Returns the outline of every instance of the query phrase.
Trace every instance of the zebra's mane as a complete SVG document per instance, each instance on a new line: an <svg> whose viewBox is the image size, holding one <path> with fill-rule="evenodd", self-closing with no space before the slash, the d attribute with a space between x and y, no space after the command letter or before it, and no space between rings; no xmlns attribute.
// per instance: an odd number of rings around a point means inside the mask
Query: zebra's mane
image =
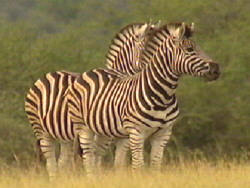
<svg viewBox="0 0 250 188"><path fill-rule="evenodd" d="M176 29L182 26L182 23L170 23L164 25L159 28L157 28L148 33L148 40L146 41L144 50L142 52L140 59L140 63L145 66L151 59L154 55L157 50L158 50L159 46L160 43L164 42L163 40L170 37L171 33L171 30ZM189 38L192 36L193 32L190 26L189 26L185 24L185 31L184 36L185 38Z"/></svg>
<svg viewBox="0 0 250 188"><path fill-rule="evenodd" d="M80 73L72 72L64 70L60 70L62 71L55 71L58 73L64 73L68 75L70 75L76 77L80 76L81 74Z"/></svg>
<svg viewBox="0 0 250 188"><path fill-rule="evenodd" d="M170 35L170 31L171 29L175 29L182 26L183 23L179 22L175 23L170 23L160 26L162 27L156 28L150 32L148 34L149 39L148 40L146 44L145 45L153 39L157 32L158 33L162 31L164 31L169 35ZM193 33L192 29L190 28L192 27L186 24L185 25L185 30L184 37L188 38L192 37Z"/></svg>
<svg viewBox="0 0 250 188"><path fill-rule="evenodd" d="M135 40L136 36L137 37L135 32L138 27L139 30L141 26L145 24L146 23L133 23L126 26L119 31L112 40L110 45L109 48L108 52L106 56L106 65L108 68L119 69L119 67L118 68L115 66L119 66L118 62L117 63L117 58L121 52L124 48L124 46L123 45L127 42L125 41ZM122 67L125 67L129 64L127 63L135 64L135 62L121 62L123 63ZM127 73L125 69L125 72L122 70L117 70L120 71Z"/></svg>

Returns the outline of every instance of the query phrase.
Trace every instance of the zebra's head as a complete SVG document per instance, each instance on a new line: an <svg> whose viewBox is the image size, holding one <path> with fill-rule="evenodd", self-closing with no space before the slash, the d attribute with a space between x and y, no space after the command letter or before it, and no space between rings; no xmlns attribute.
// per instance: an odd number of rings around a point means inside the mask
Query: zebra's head
<svg viewBox="0 0 250 188"><path fill-rule="evenodd" d="M111 69L114 69L121 72L128 74L132 74L132 75L139 70L142 65L139 63L139 59L141 55L141 53L144 49L146 41L148 40L148 36L150 32L159 27L159 23L155 24L151 23L136 23L130 24L120 30L113 39L109 48L109 50L106 56L107 63L106 66Z"/></svg>
<svg viewBox="0 0 250 188"><path fill-rule="evenodd" d="M193 23L189 25L184 23L176 23L174 24L168 24L167 27L170 36L169 45L173 47L170 47L173 53L173 59L171 68L175 74L179 75L184 74L190 74L194 76L204 77L208 81L216 80L220 74L219 65L206 55L195 43L191 38L193 34L194 30L194 25Z"/></svg>

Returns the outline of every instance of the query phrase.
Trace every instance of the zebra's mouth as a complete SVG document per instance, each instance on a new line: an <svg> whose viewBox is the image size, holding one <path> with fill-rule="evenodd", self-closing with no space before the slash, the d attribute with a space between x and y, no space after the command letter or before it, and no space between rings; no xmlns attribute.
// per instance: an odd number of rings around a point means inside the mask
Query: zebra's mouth
<svg viewBox="0 0 250 188"><path fill-rule="evenodd" d="M217 80L218 79L220 75L220 71L219 66L217 63L210 63L209 66L210 66L210 70L206 73L205 73L204 77L205 75L205 79L206 81L210 81Z"/></svg>

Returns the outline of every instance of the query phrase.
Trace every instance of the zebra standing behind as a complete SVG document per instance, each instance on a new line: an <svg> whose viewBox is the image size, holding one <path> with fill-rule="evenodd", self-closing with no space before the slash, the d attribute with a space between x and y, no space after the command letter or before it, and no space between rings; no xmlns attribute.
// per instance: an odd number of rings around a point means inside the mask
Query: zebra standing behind
<svg viewBox="0 0 250 188"><path fill-rule="evenodd" d="M160 20L156 23L143 24L141 23L128 25L120 30L113 39L109 48L109 50L106 56L106 66L108 69L112 69L118 71L127 75L132 75L139 71L143 65L139 61L140 57L151 32L160 27Z"/></svg>
<svg viewBox="0 0 250 188"><path fill-rule="evenodd" d="M59 71L46 74L44 78L38 79L28 91L25 102L25 110L30 123L32 127L37 140L37 146L45 158L46 160L46 167L50 178L56 177L57 167L61 168L68 164L73 157L71 141L75 138L79 129L82 125L81 123L74 123L69 119L67 102L64 97L66 94L68 88L80 74L63 71ZM146 34L149 29L155 26L152 24L130 24L121 30L113 40L107 56L110 58L107 62L111 69L115 69L114 65L118 65L117 61L121 59L121 54L126 54L128 58L123 61L124 64L132 64L128 61L133 61L138 59L139 50L144 43ZM102 137L96 136L95 142L98 148L97 152L98 159L100 159L108 145L109 142L103 141ZM57 163L55 155L55 140L60 140L60 154L58 164ZM124 69L122 70L126 72L128 70Z"/></svg>
<svg viewBox="0 0 250 188"><path fill-rule="evenodd" d="M84 125L79 133L80 145L83 151L83 157L87 173L92 173L95 165L93 160L94 150L93 139L95 134L109 138L129 138L131 153L132 151L132 168L135 169L141 168L144 164L143 148L145 139L150 136L151 149L150 160L151 166L156 169L160 168L163 155L163 151L171 135L173 124L177 118L179 113L178 103L175 94L178 84L179 77L184 74L195 76L204 77L209 81L216 80L220 74L218 64L215 63L200 50L190 38L193 33L193 23L191 26L184 23L167 24L154 31L149 38L139 62L145 66L138 72L130 76L125 76L109 69L94 69L84 73L70 86L70 90L67 95L70 115L73 122L80 122Z"/></svg>

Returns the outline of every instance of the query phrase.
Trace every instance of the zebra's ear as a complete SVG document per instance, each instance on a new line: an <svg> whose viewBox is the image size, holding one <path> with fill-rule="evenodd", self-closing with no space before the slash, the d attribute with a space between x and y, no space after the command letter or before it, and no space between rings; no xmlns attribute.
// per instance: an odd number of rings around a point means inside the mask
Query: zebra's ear
<svg viewBox="0 0 250 188"><path fill-rule="evenodd" d="M180 25L177 29L177 36L176 37L180 39L182 39L184 37L186 30L186 25L183 21L181 25L181 27Z"/></svg>
<svg viewBox="0 0 250 188"><path fill-rule="evenodd" d="M146 30L147 30L149 25L146 23L142 25L136 30L135 29L135 34L139 36L144 36L145 32L146 34Z"/></svg>
<svg viewBox="0 0 250 188"><path fill-rule="evenodd" d="M194 23L192 22L190 26L190 30L193 34L194 30Z"/></svg>
<svg viewBox="0 0 250 188"><path fill-rule="evenodd" d="M180 24L172 24L168 26L168 27L170 34L178 40L183 39L183 38L185 34L186 29L186 25L184 22Z"/></svg>
<svg viewBox="0 0 250 188"><path fill-rule="evenodd" d="M186 25L185 36L187 38L193 37L192 36L194 32L194 23L190 23L192 24Z"/></svg>

